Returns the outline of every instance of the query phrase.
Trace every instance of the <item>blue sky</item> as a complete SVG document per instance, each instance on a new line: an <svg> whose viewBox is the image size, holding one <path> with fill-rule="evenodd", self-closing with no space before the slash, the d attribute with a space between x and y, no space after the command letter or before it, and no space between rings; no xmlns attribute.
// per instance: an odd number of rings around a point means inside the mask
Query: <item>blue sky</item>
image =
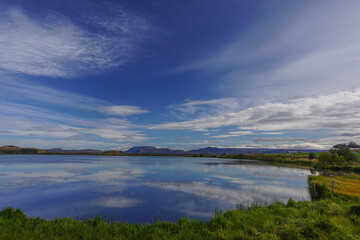
<svg viewBox="0 0 360 240"><path fill-rule="evenodd" d="M326 149L336 143L359 141L360 123L360 2L355 0L341 1L217 1L53 1L40 1L2 0L0 7L0 145L10 144L25 147L51 148L56 147L67 148L126 149L132 146L147 145L180 149L193 149L207 146L232 147L310 148Z"/></svg>

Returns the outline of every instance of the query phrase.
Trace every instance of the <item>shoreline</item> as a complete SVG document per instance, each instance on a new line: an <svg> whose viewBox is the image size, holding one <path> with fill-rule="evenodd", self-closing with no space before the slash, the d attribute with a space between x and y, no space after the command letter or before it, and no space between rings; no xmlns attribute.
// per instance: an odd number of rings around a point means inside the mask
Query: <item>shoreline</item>
<svg viewBox="0 0 360 240"><path fill-rule="evenodd" d="M274 166L292 167L320 171L340 171L360 173L360 162L349 164L350 163L337 164L329 165L331 164L323 165L318 164L316 159L312 160L304 158L303 156L299 156L288 154L238 154L218 156L210 155L183 155L149 154L129 154L123 153L119 154L117 153L111 154L83 153L48 153L26 154L19 153L11 154L4 154L0 153L0 155L8 156L15 155L30 155L37 156L35 155L68 156L143 156L166 157L176 157L183 158L181 157L205 158L209 158L228 159L229 163L240 164L245 163L241 160L251 160L246 163L257 165L255 164L259 163L263 163ZM257 162L250 162L255 161Z"/></svg>
<svg viewBox="0 0 360 240"><path fill-rule="evenodd" d="M176 222L156 221L152 223L142 224L118 222L109 222L106 218L96 217L91 219L81 220L70 218L60 218L52 220L28 217L19 209L7 208L0 210L0 239L7 239L129 239L321 239L358 239L360 235L359 225L360 221L360 198L330 192L326 186L316 183L317 198L313 197L313 201L294 201L290 198L287 203L279 202L270 203L258 201L251 204L238 204L234 210L224 211L220 210L214 211L214 215L207 221L183 218ZM310 195L314 196L313 184L309 184ZM309 183L314 180L309 177Z"/></svg>
<svg viewBox="0 0 360 240"><path fill-rule="evenodd" d="M113 221L109 219L98 217L86 219L62 218L56 218L52 220L47 220L37 217L27 217L21 210L12 208L3 208L0 212L0 239L131 239L321 239L358 239L360 235L360 175L342 174L330 175L308 176L308 190L312 200L296 201L289 199L287 203L258 201L237 204L236 209L224 211L220 209L214 209L214 215L208 220L201 220L182 218L175 222L156 220L151 223L139 224ZM296 160L292 166L284 161L261 161L233 159L225 157L219 157L226 162L218 164L262 164L283 167L310 168L304 164L296 165ZM334 177L336 181L335 192L331 192L331 183Z"/></svg>

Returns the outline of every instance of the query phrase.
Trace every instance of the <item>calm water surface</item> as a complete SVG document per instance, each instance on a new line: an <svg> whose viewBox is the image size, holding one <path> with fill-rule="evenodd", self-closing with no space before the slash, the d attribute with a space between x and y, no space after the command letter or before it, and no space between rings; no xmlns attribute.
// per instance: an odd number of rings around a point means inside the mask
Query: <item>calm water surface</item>
<svg viewBox="0 0 360 240"><path fill-rule="evenodd" d="M239 203L257 200L276 200L286 201L290 198L297 200L306 200L310 198L307 188L307 176L311 173L306 170L246 164L236 165L220 164L226 162L221 159L169 157L104 156L78 156L14 155L0 155L0 208L11 206L20 208L29 216L38 216L49 219L57 217L68 217L109 216L120 221L144 223L160 219L165 220L175 221L184 216L201 219L208 219L213 213L215 208L232 209Z"/></svg>

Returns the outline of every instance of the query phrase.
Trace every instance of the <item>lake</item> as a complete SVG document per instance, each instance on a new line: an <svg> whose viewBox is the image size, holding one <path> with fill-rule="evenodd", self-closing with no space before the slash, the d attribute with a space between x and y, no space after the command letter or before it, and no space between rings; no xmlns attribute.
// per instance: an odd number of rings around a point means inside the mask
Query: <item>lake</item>
<svg viewBox="0 0 360 240"><path fill-rule="evenodd" d="M71 155L67 156L59 155L0 155L0 208L10 206L22 209L29 216L37 216L48 219L63 217L84 218L98 216L106 216L118 221L145 223L153 222L160 219L164 220L175 221L184 216L191 218L206 219L213 215L215 209L234 209L237 203L261 200L271 201L276 199L285 202L290 198L297 200L310 200L307 185L307 178L311 171L301 169L248 164L234 165L225 163L229 160L210 158L161 157L141 156L83 156Z"/></svg>

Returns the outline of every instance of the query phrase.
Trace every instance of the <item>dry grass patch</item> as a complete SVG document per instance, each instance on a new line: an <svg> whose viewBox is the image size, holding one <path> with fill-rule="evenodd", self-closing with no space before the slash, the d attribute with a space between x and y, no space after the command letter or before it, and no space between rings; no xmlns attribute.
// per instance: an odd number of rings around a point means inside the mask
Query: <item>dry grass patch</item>
<svg viewBox="0 0 360 240"><path fill-rule="evenodd" d="M328 176L322 175L315 178L316 183L320 184L320 185L324 184L329 190L332 190L332 181L335 180L334 191L336 193L347 195L351 196L360 197L360 175L356 174L344 174L342 175Z"/></svg>

